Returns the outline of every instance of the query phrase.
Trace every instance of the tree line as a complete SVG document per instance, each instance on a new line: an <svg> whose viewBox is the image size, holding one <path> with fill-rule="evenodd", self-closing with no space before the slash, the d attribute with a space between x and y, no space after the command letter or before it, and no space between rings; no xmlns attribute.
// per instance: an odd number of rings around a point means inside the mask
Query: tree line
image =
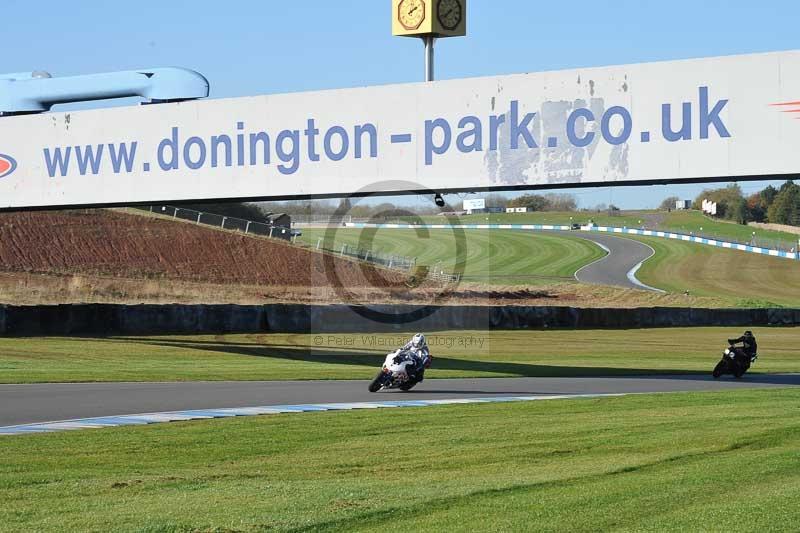
<svg viewBox="0 0 800 533"><path fill-rule="evenodd" d="M432 215L445 211L461 211L461 205L447 204L443 207L420 205L407 206L390 203L370 204L357 200L344 199L340 200L300 200L280 202L245 203L207 203L187 205L182 207L234 217L259 221L269 213L287 213L291 215L332 215L343 213L358 218L407 216L411 214ZM700 210L704 199L717 202L717 217L743 224L750 222L764 222L800 226L800 186L789 180L778 188L771 185L746 197L738 184L730 184L725 187L704 190L694 201L693 208ZM513 199L497 193L491 193L484 196L488 208L525 207L532 211L577 211L577 203L573 195L560 193L538 194L524 194ZM672 196L662 202L660 208L665 210L674 208L678 197ZM609 206L608 210L617 210L615 206Z"/></svg>
<svg viewBox="0 0 800 533"><path fill-rule="evenodd" d="M455 204L447 202L443 208L432 204L398 205L388 202L373 204L358 200L345 198L340 200L297 200L273 202L244 203L240 202L221 203L217 202L207 203L181 204L184 208L257 221L270 213L286 213L293 216L311 216L315 215L330 216L345 214L356 218L385 217L399 217L413 215L434 215L444 212L462 211L460 197ZM484 196L486 208L526 207L531 211L575 211L578 205L573 195L567 194L527 194L511 199L501 194L491 193Z"/></svg>
<svg viewBox="0 0 800 533"><path fill-rule="evenodd" d="M717 217L743 224L750 222L764 222L789 225L800 226L800 186L789 180L779 188L770 185L763 189L748 196L744 195L739 184L731 184L722 188L705 190L697 196L693 204L694 209L701 209L703 200L709 200L717 203ZM662 205L662 209L666 203L674 207L674 199L666 199Z"/></svg>

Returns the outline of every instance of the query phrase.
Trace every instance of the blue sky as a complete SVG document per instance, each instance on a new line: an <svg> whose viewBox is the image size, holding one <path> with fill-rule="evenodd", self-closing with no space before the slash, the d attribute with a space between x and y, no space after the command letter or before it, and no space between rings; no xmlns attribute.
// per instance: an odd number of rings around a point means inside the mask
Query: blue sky
<svg viewBox="0 0 800 533"><path fill-rule="evenodd" d="M238 0L227 2L204 0L139 0L134 2L3 0L3 48L0 57L0 72L46 70L57 76L159 66L182 66L201 71L211 82L213 98L417 81L423 76L421 42L390 36L390 0ZM800 2L784 0L757 2L738 0L639 0L548 2L533 0L469 0L469 37L440 41L437 46L437 78L455 78L792 49L798 47L797 23L800 18ZM676 187L624 188L575 191L582 205L613 202L623 207L653 206L672 193L691 198L704 187L696 185ZM742 184L746 190L760 189L765 183Z"/></svg>

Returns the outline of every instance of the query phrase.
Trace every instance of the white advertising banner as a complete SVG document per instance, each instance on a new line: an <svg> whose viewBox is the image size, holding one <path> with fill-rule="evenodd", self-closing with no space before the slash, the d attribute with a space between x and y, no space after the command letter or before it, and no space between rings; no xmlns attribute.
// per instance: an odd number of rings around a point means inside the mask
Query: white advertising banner
<svg viewBox="0 0 800 533"><path fill-rule="evenodd" d="M468 200L463 200L463 210L470 210L485 209L486 205L485 204L485 199L472 199Z"/></svg>
<svg viewBox="0 0 800 533"><path fill-rule="evenodd" d="M0 118L0 208L114 204L230 198L255 199L347 195L352 193L422 191L460 191L688 180L769 177L800 173L800 51L785 52L399 85L53 113Z"/></svg>

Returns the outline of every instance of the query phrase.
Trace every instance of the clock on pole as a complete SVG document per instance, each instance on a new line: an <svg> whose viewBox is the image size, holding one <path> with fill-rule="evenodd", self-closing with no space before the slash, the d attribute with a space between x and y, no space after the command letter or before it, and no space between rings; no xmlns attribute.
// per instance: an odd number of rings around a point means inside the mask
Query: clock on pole
<svg viewBox="0 0 800 533"><path fill-rule="evenodd" d="M466 35L466 0L392 0L392 31L395 36L417 37L423 39L425 46L425 81L433 81L434 75L433 63L435 39L462 36Z"/></svg>

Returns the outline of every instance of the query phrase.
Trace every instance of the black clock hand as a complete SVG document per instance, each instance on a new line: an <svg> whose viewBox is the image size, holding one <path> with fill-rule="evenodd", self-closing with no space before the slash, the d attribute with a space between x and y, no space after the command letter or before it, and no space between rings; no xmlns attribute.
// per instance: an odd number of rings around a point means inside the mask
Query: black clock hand
<svg viewBox="0 0 800 533"><path fill-rule="evenodd" d="M452 12L453 14L453 9L451 8L450 10L445 13L442 17L443 18L447 18Z"/></svg>
<svg viewBox="0 0 800 533"><path fill-rule="evenodd" d="M418 7L419 6L414 6L408 13L408 15L412 15L416 10Z"/></svg>

